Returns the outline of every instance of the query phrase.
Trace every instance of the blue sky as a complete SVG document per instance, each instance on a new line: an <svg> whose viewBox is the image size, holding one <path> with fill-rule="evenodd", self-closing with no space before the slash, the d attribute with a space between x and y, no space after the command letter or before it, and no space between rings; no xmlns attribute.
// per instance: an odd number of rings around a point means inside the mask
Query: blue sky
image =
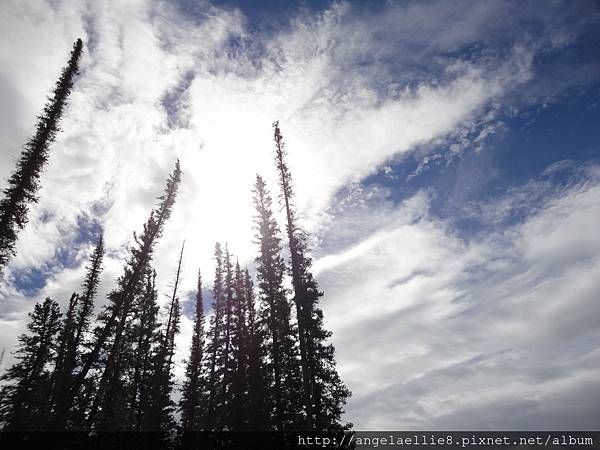
<svg viewBox="0 0 600 450"><path fill-rule="evenodd" d="M312 235L315 274L326 294L323 301L327 326L333 330L340 372L354 394L347 407L347 418L360 429L598 429L600 380L600 245L596 229L600 211L600 45L600 10L592 1L518 1L276 2L26 1L8 1L0 18L0 170L7 176L76 37L85 43L82 72L44 177L41 202L30 211L30 223L20 236L18 252L0 287L0 345L11 349L33 303L47 294L64 304L81 282L92 240L102 228L109 254L98 303L113 286L133 230L139 230L176 158L180 158L185 173L177 205L155 256L158 283L165 295L174 273L181 241L186 238L183 288L187 298L193 293L197 268L210 275L214 240L227 241L241 262L252 268L251 185L256 172L263 174L273 192L276 188L272 159L271 122L280 120L289 153L302 221ZM178 344L178 362L186 357L192 322L185 318Z"/></svg>

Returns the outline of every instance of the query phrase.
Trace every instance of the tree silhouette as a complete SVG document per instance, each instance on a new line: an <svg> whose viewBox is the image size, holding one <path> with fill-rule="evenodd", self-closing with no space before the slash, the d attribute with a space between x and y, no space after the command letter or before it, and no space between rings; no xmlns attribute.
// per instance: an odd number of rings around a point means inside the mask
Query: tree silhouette
<svg viewBox="0 0 600 450"><path fill-rule="evenodd" d="M267 365L269 376L269 394L272 407L271 415L275 429L301 428L303 420L302 388L296 336L297 331L291 324L291 311L287 296L287 290L284 286L285 264L282 254L280 232L272 212L272 200L262 178L257 174L254 189L254 204L256 211L254 222L256 233L256 242L259 247L259 253L256 259L259 294L262 305L261 319L268 331L268 347L269 359Z"/></svg>
<svg viewBox="0 0 600 450"><path fill-rule="evenodd" d="M94 301L100 280L100 276L103 270L104 246L103 236L98 237L94 251L90 257L85 280L82 286L82 293L80 296L79 304L80 304L77 316L77 323L75 341L77 345L81 344L85 333L89 330L90 320L93 311Z"/></svg>
<svg viewBox="0 0 600 450"><path fill-rule="evenodd" d="M78 68L83 46L81 39L77 39L73 46L68 64L62 71L61 75L38 120L33 137L26 143L17 163L17 167L8 179L8 186L3 190L4 197L0 202L0 276L11 258L15 253L15 246L18 231L24 227L28 220L27 215L30 203L35 203L38 199L37 194L41 172L47 163L49 148L54 141L59 130L61 118L74 82L75 77L78 73Z"/></svg>
<svg viewBox="0 0 600 450"><path fill-rule="evenodd" d="M205 343L204 330L204 325L205 321L202 288L202 280L200 271L198 271L194 324L190 354L186 368L186 376L182 391L182 397L179 404L182 416L181 421L183 431L197 431L203 428L203 424L201 420L203 411L205 407L205 394L204 387L205 379L202 372L202 362L204 355L204 347Z"/></svg>
<svg viewBox="0 0 600 450"><path fill-rule="evenodd" d="M217 411L219 420L217 424L217 429L230 429L234 421L233 417L237 412L232 397L234 394L232 387L233 370L235 365L233 344L234 324L233 310L234 302L234 280L232 258L226 243L223 261L224 280L223 284L224 310L222 316L223 320L222 343L222 352L219 360L218 367L222 381L219 387L218 407Z"/></svg>
<svg viewBox="0 0 600 450"><path fill-rule="evenodd" d="M243 429L249 413L248 396L248 370L249 366L248 353L248 333L246 320L248 314L245 288L244 281L239 263L240 262L236 262L233 273L233 278L232 282L233 286L232 292L230 345L231 345L232 362L229 379L231 384L230 389L231 394L230 407L230 417L228 423L231 429L236 430Z"/></svg>
<svg viewBox="0 0 600 450"><path fill-rule="evenodd" d="M10 383L2 388L0 415L4 430L40 430L47 429L50 418L48 400L50 396L52 380L51 366L56 356L56 338L60 328L60 316L59 305L53 300L48 297L41 303L37 303L29 315L30 321L27 327L29 333L19 336L19 345L16 353L18 361L3 375L1 379Z"/></svg>
<svg viewBox="0 0 600 450"><path fill-rule="evenodd" d="M240 272L239 281L242 287L242 296L239 301L245 302L247 314L245 348L247 363L246 375L247 379L246 410L246 418L242 428L249 430L266 430L270 428L271 423L269 415L269 407L267 398L268 380L266 361L267 355L266 329L256 315L253 283L249 273L245 268L244 273Z"/></svg>
<svg viewBox="0 0 600 450"><path fill-rule="evenodd" d="M72 378L72 372L75 362L77 347L75 342L76 330L76 309L78 305L79 298L77 294L73 293L70 298L67 311L64 318L58 339L58 347L53 376L53 386L51 394L51 403L58 405L67 396ZM63 416L59 419L66 420L63 410ZM54 419L59 420L58 414L56 414Z"/></svg>
<svg viewBox="0 0 600 450"><path fill-rule="evenodd" d="M158 292L156 286L156 272L149 268L145 276L145 282L143 291L138 298L134 311L134 323L132 327L132 344L134 348L134 354L131 378L131 428L136 431L140 431L146 428L152 414L152 391L154 346L160 339L160 334L158 318L159 311L158 298Z"/></svg>
<svg viewBox="0 0 600 450"><path fill-rule="evenodd" d="M215 262L215 271L213 287L213 302L212 307L213 313L210 320L210 328L209 332L210 340L207 347L208 395L208 402L206 414L204 421L208 430L214 429L218 423L216 414L219 403L219 397L221 381L220 359L223 349L224 344L223 333L223 318L226 313L226 309L223 282L223 254L220 242L215 244L214 256Z"/></svg>
<svg viewBox="0 0 600 450"><path fill-rule="evenodd" d="M121 391L122 385L120 381L123 368L121 363L124 359L125 331L134 301L139 295L143 286L142 281L151 261L154 247L163 230L164 226L170 215L175 201L181 177L181 171L179 161L177 161L174 170L167 180L163 195L159 199L159 204L151 213L144 227L143 233L139 237L134 233L135 246L130 249L130 256L124 268L124 273L117 281L118 287L108 295L109 302L102 316L103 320L102 326L99 330L92 349L85 357L85 362L74 383L73 392L76 393L83 383L88 372L97 361L101 351L105 351L107 355L104 368L94 400L89 420L96 423L95 415L103 399L111 402L116 407L122 408L124 401L120 403L118 398L127 394ZM118 415L106 410L103 414L104 418L114 421L118 419ZM115 391L119 391L120 395L105 395L108 388ZM124 422L120 422L116 425L122 426Z"/></svg>
<svg viewBox="0 0 600 450"><path fill-rule="evenodd" d="M205 369L207 373L207 404L204 422L205 429L216 430L266 429L270 425L265 400L265 377L264 360L265 356L264 337L260 324L256 319L252 284L249 275L238 264L232 264L232 256L226 246L224 254L219 243L215 248L216 269L215 273L213 313L211 317Z"/></svg>
<svg viewBox="0 0 600 450"><path fill-rule="evenodd" d="M165 328L161 333L157 350L154 359L153 374L150 387L152 406L145 425L148 430L159 430L166 431L174 426L174 420L172 416L174 405L170 398L171 391L173 386L172 371L173 358L175 351L175 337L179 331L180 315L180 304L178 295L184 246L182 245L173 289L167 309L168 309Z"/></svg>
<svg viewBox="0 0 600 450"><path fill-rule="evenodd" d="M306 414L306 428L313 430L332 430L344 427L340 422L346 400L351 394L337 374L334 345L326 342L332 334L324 328L322 311L318 306L319 299L324 294L318 289L318 285L310 270L312 262L307 250L306 234L297 223L295 207L293 203L293 194L291 174L285 160L285 148L278 121L274 123L275 160L278 173L282 199L286 214L286 226L290 255L292 283L294 291L294 300L296 304L302 367L303 397Z"/></svg>
<svg viewBox="0 0 600 450"><path fill-rule="evenodd" d="M340 423L343 409L350 393L337 373L334 348L330 342L331 332L325 329L319 301L323 295L312 273L306 234L298 224L290 171L286 163L283 139L277 121L274 125L275 157L286 221L286 233L291 265L287 268L283 253L281 232L275 219L271 197L262 178L257 175L253 190L255 243L258 248L255 260L257 291L249 271L231 254L228 246L216 243L214 253L215 265L212 308L206 333L201 274L198 270L192 339L179 404L184 444L188 431L295 430L340 431L352 425ZM177 429L174 396L175 337L179 333L181 310L179 295L184 249L182 244L173 286L161 321L155 271L152 267L155 246L172 212L181 178L181 170L178 160L156 207L152 210L141 234L135 235L122 271L102 311L91 320L103 265L104 243L102 236L96 242L80 292L72 294L62 321L58 304L49 298L35 306L30 314L29 333L19 337L18 360L1 379L7 382L0 392L0 420L4 430L160 431L163 439ZM293 291L285 286L290 276Z"/></svg>
<svg viewBox="0 0 600 450"><path fill-rule="evenodd" d="M102 264L104 253L103 237L100 236L90 257L85 280L82 286L82 291L81 295L73 294L69 306L60 336L60 345L55 370L55 382L53 390L53 398L54 408L52 429L65 429L69 420L73 401L72 386L75 376L74 370L82 364L83 341L84 335L89 329L90 319L93 309L93 304L102 271Z"/></svg>

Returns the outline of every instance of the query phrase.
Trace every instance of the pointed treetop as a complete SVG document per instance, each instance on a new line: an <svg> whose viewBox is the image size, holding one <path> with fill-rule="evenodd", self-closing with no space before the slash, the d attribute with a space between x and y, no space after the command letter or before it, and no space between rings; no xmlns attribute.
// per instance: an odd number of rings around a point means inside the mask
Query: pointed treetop
<svg viewBox="0 0 600 450"><path fill-rule="evenodd" d="M71 54L71 59L79 59L80 56L83 50L83 43L81 38L79 38L74 42L73 47Z"/></svg>

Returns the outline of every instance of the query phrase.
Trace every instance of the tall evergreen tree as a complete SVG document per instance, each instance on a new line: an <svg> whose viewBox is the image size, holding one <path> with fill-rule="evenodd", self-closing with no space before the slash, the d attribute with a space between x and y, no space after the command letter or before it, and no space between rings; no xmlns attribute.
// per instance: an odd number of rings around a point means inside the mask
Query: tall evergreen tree
<svg viewBox="0 0 600 450"><path fill-rule="evenodd" d="M213 430L218 426L217 413L220 403L219 395L221 391L221 371L219 365L224 346L223 319L226 314L226 298L224 292L224 278L223 255L221 245L217 242L215 245L214 255L215 263L215 273L213 287L213 300L212 307L213 313L210 318L209 341L207 347L207 352L208 356L207 361L208 385L207 384L208 398L206 415L204 421L208 430Z"/></svg>
<svg viewBox="0 0 600 450"><path fill-rule="evenodd" d="M122 426L119 415L129 413L120 409L128 402L120 397L128 395L122 389L121 377L125 368L121 363L128 360L124 354L125 330L130 322L133 303L143 290L143 280L152 258L154 247L163 230L164 226L172 211L181 177L180 161L177 161L174 171L169 177L163 194L159 199L159 204L151 213L142 233L139 237L134 233L135 246L130 249L130 256L124 268L124 273L117 281L118 287L108 295L109 302L103 314L103 323L97 334L92 350L86 355L84 364L73 385L73 393L77 392L82 385L89 371L97 361L101 352L106 351L106 359L102 376L95 397L90 419L91 422L98 422L95 415L103 399L112 402L112 405L119 408L119 414L107 410L103 412L103 417L112 421L115 426ZM119 395L106 395L109 389L119 391Z"/></svg>
<svg viewBox="0 0 600 450"><path fill-rule="evenodd" d="M144 289L136 303L134 324L132 328L132 344L135 348L135 355L131 378L131 411L132 415L131 428L139 432L149 423L153 405L152 398L152 392L154 344L160 341L160 334L158 318L159 311L158 298L158 292L156 288L156 271L149 269L146 275Z"/></svg>
<svg viewBox="0 0 600 450"><path fill-rule="evenodd" d="M285 264L282 254L280 232L272 211L272 200L262 178L257 174L253 193L256 212L254 219L256 234L256 242L259 247L259 253L255 260L257 269L258 285L261 304L261 319L268 331L269 362L268 366L270 385L269 391L274 427L279 430L301 427L303 422L302 390L298 351L295 338L297 331L291 324L291 309L287 297L287 290L284 286Z"/></svg>
<svg viewBox="0 0 600 450"><path fill-rule="evenodd" d="M135 358L135 349L132 345L134 340L137 300L143 290L143 286L136 294L127 312L118 318L120 329L120 335L112 334L103 347L99 358L89 379L94 380L95 389L90 400L89 412L86 421L86 428L93 428L98 431L124 431L133 428L134 415L131 409L132 385L130 378L131 367ZM109 306L98 316L98 325L94 333L94 343L110 319Z"/></svg>
<svg viewBox="0 0 600 450"><path fill-rule="evenodd" d="M205 406L204 384L205 382L202 371L202 362L204 355L204 347L205 343L204 330L204 324L205 320L202 290L202 280L200 271L198 271L197 290L196 296L194 325L189 359L186 368L186 376L182 391L182 397L179 404L181 411L181 421L183 431L197 431L203 428L204 425L200 419Z"/></svg>
<svg viewBox="0 0 600 450"><path fill-rule="evenodd" d="M236 384L238 380L236 372L237 364L237 341L238 323L236 314L234 272L231 255L227 246L224 253L218 243L215 248L216 267L215 272L215 279L213 291L214 301L209 334L211 339L208 346L208 371L209 375L208 386L208 405L206 419L207 429L214 430L227 430L236 429L239 425L241 416L238 410L237 396L239 392Z"/></svg>
<svg viewBox="0 0 600 450"><path fill-rule="evenodd" d="M294 300L296 305L301 355L304 398L304 404L306 412L306 428L318 430L333 430L345 427L340 422L346 400L351 394L340 378L336 368L334 346L327 342L332 333L324 328L322 311L317 304L324 293L318 290L318 285L311 272L312 261L308 254L306 235L297 223L293 194L291 174L285 160L286 153L278 122L274 123L275 158L276 166L279 173L279 182L286 215L286 228L290 253L292 283L294 291Z"/></svg>
<svg viewBox="0 0 600 450"><path fill-rule="evenodd" d="M85 349L94 344L88 340L88 336L92 322L92 316L94 308L94 301L97 294L101 274L103 270L103 262L105 251L102 233L96 242L94 250L90 256L85 279L83 283L80 298L80 304L77 317L77 328L75 340L77 352L74 363L77 369L73 372L78 374L78 370L83 367L86 361ZM70 419L72 428L81 429L86 427L85 420L90 407L90 401L96 388L95 379L85 379L81 390L77 393L74 385L77 380L75 375L69 387L68 394L64 397L62 407L68 413L63 415L59 407L55 416L61 420ZM61 415L65 419L60 419Z"/></svg>
<svg viewBox="0 0 600 450"><path fill-rule="evenodd" d="M154 359L153 375L151 386L151 395L152 407L144 429L158 431L167 431L175 425L172 415L174 405L170 397L173 385L172 368L175 351L175 338L179 331L180 315L180 303L178 294L181 272L184 245L182 245L173 289L167 309L165 328L161 333L159 344Z"/></svg>
<svg viewBox="0 0 600 450"><path fill-rule="evenodd" d="M249 368L249 356L248 351L250 347L247 319L248 315L245 282L239 263L236 262L233 274L233 290L231 310L231 349L232 359L230 373L230 409L229 427L233 430L239 430L245 428L248 421L252 414L249 402L250 398L248 382Z"/></svg>
<svg viewBox="0 0 600 450"><path fill-rule="evenodd" d="M53 383L51 403L58 404L66 395L70 385L76 351L75 337L76 333L76 315L79 298L74 292L71 296L58 338L58 347L53 376Z"/></svg>
<svg viewBox="0 0 600 450"><path fill-rule="evenodd" d="M233 350L235 328L234 305L234 276L232 260L232 256L229 251L228 245L226 243L223 261L223 273L224 277L223 284L224 309L222 315L223 321L222 325L223 329L222 336L222 351L218 363L219 377L222 381L219 387L217 416L219 420L217 424L218 429L231 429L235 419L233 416L238 412L235 409L235 405L232 401L233 392L232 387L235 363L234 348Z"/></svg>
<svg viewBox="0 0 600 450"><path fill-rule="evenodd" d="M52 377L50 367L54 363L57 343L56 338L60 328L60 312L58 304L48 297L41 303L37 303L29 315L30 321L27 327L29 333L19 336L19 346L16 353L18 361L0 379L10 382L2 388L2 402L0 406L0 417L4 431L21 430L35 430L46 429L50 420L48 405L48 399L50 395Z"/></svg>
<svg viewBox="0 0 600 450"><path fill-rule="evenodd" d="M84 336L89 330L90 323L94 305L94 299L97 293L98 286L100 282L100 278L103 268L103 260L105 251L103 237L101 234L96 243L93 253L90 255L89 264L86 268L87 272L82 288L77 316L77 324L75 337L75 341L78 345L82 344Z"/></svg>
<svg viewBox="0 0 600 450"><path fill-rule="evenodd" d="M61 118L74 82L77 73L83 45L80 38L74 44L68 64L62 71L61 75L38 120L34 135L25 145L15 170L8 179L8 186L3 190L4 197L0 202L0 277L10 259L14 254L18 231L23 228L27 222L27 215L30 204L38 200L37 194L41 173L48 160L49 147L53 143L60 128Z"/></svg>
<svg viewBox="0 0 600 450"><path fill-rule="evenodd" d="M246 268L240 278L240 283L242 287L242 301L245 301L247 314L245 349L247 356L247 394L246 419L243 427L249 430L265 430L270 428L269 408L267 399L268 379L268 373L266 365L266 329L256 315L254 288L249 272Z"/></svg>
<svg viewBox="0 0 600 450"><path fill-rule="evenodd" d="M84 335L89 329L90 319L93 309L93 304L100 278L104 252L103 237L100 236L90 257L85 279L82 285L82 291L80 295L73 294L61 332L60 344L55 371L55 382L53 392L53 400L54 406L52 426L55 429L63 429L67 426L70 419L73 396L71 390L75 375L75 369L82 363L83 341Z"/></svg>
<svg viewBox="0 0 600 450"><path fill-rule="evenodd" d="M79 298L77 294L73 293L70 298L66 314L59 334L57 355L55 367L55 374L61 375L65 372L64 367L66 365L69 358L69 354L72 349L75 336L76 322L76 309L78 304Z"/></svg>

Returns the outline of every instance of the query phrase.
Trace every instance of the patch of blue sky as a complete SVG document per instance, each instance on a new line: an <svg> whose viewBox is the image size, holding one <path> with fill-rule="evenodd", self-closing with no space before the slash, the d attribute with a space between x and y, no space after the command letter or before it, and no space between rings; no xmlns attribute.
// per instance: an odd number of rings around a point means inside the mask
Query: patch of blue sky
<svg viewBox="0 0 600 450"><path fill-rule="evenodd" d="M250 31L259 31L263 32L276 31L286 26L289 22L290 17L296 16L302 9L317 13L330 7L332 4L332 0L303 0L299 1L289 0L265 0L261 1L247 0L214 0L212 4L222 7L237 8L241 10L247 18ZM193 12L193 7L190 7L191 0L179 0L183 10Z"/></svg>
<svg viewBox="0 0 600 450"><path fill-rule="evenodd" d="M47 274L45 272L42 268L28 268L14 271L13 274L15 281L15 287L27 297L31 297L35 295L45 286Z"/></svg>
<svg viewBox="0 0 600 450"><path fill-rule="evenodd" d="M196 291L190 291L186 293L181 295L182 314L190 320L194 320L195 316L196 300ZM205 286L202 290L203 302L205 316L211 312L214 299L211 288Z"/></svg>
<svg viewBox="0 0 600 450"><path fill-rule="evenodd" d="M455 142L451 139L438 146L428 149L427 157L415 153L385 166L375 174L362 181L363 187L381 186L389 190L389 200L398 204L424 188L432 193L431 212L441 218L452 220L460 232L466 235L487 231L488 224L465 212L471 204L485 202L490 203L510 193L511 189L532 182L538 182L540 187L551 191L551 185L557 188L582 181L579 177L581 173L577 168L600 160L600 82L589 85L570 88L551 102L532 104L522 109L516 115L504 114L498 120L503 124L502 131L487 137L483 143L470 141L459 157L454 157L451 147ZM499 225L507 226L524 219L528 213L527 208L515 208ZM532 208L540 200L532 190L531 195ZM545 192L537 192L541 197Z"/></svg>
<svg viewBox="0 0 600 450"><path fill-rule="evenodd" d="M41 264L40 267L35 267L15 270L12 274L15 288L27 296L33 296L46 286L47 280L50 275L65 269L73 269L80 266L83 259L87 259L87 255L80 252L81 248L86 247L95 243L99 237L102 231L102 226L98 216L92 216L82 215L77 218L77 225L75 233L72 238L55 249L52 259Z"/></svg>
<svg viewBox="0 0 600 450"><path fill-rule="evenodd" d="M98 217L82 216L77 217L77 233L75 238L73 244L78 247L85 244L92 244L97 241L102 232L102 225Z"/></svg>

